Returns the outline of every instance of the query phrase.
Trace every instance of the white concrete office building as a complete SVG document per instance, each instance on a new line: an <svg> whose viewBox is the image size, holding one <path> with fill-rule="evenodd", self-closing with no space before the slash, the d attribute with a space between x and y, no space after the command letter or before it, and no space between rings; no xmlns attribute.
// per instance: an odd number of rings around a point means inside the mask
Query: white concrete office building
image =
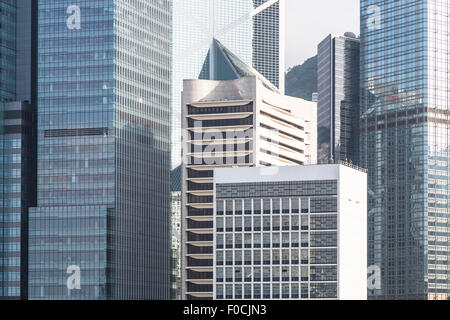
<svg viewBox="0 0 450 320"><path fill-rule="evenodd" d="M218 49L227 61L224 65L230 68L227 72L233 72L241 77L235 80L220 81L204 80L185 80L183 95L183 130L184 134L183 151L182 184L182 299L213 299L213 170L222 167L282 166L302 165L316 163L316 104L301 99L284 96L278 89L252 68L245 65L218 43Z"/></svg>
<svg viewBox="0 0 450 320"><path fill-rule="evenodd" d="M296 166L273 168L230 168L214 170L214 299L239 300L279 299L294 300L367 300L367 175L365 171L349 164L331 165Z"/></svg>

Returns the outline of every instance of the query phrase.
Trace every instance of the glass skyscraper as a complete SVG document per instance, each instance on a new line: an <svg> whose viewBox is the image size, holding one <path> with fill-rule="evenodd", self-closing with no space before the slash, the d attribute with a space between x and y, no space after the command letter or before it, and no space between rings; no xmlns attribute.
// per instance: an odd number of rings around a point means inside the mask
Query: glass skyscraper
<svg viewBox="0 0 450 320"><path fill-rule="evenodd" d="M450 0L401 0L395 1L373 0L361 0L361 100L361 164L369 170L369 230L368 241L369 265L377 265L381 270L381 286L369 291L369 296L376 299L448 299L450 295L450 155L450 75L448 71L448 56L450 52L448 29L450 13Z"/></svg>
<svg viewBox="0 0 450 320"><path fill-rule="evenodd" d="M344 37L329 35L318 45L318 162L324 164L336 161L344 161L358 163L359 159L358 149L359 145L359 119L360 109L359 105L360 41L353 33L345 33Z"/></svg>
<svg viewBox="0 0 450 320"><path fill-rule="evenodd" d="M20 141L15 141L7 142L4 132L4 112L5 106L4 101L14 101L16 86L15 88L16 46L16 33L15 35L17 9L14 1L0 1L0 22L2 26L2 30L0 33L0 66L1 70L0 75L0 150L1 164L0 185L1 186L0 199L0 299L5 299L9 297L20 297L20 248L21 244L20 239L20 224L22 217L20 210L20 200L10 200L8 196L4 191L9 185L6 180L7 176L18 171L12 168L10 170L5 164L5 145L12 149L9 145L15 143L18 148ZM8 218L16 220L12 227L6 227ZM16 214L5 214L9 210L14 210ZM16 233L16 237L11 236ZM15 285L11 284L14 280Z"/></svg>
<svg viewBox="0 0 450 320"><path fill-rule="evenodd" d="M147 1L143 0L85 0L74 3L68 0L39 1L38 80L38 184L37 207L30 211L29 299L168 299L170 295L170 184L171 48L172 0Z"/></svg>
<svg viewBox="0 0 450 320"><path fill-rule="evenodd" d="M0 43L1 64L0 83L0 97L1 101L7 100L11 101L15 100L16 80L15 76L16 60L16 22L17 12L16 1L1 0L0 3L0 21L2 28L0 35L1 42Z"/></svg>
<svg viewBox="0 0 450 320"><path fill-rule="evenodd" d="M0 0L0 7L0 300L19 299L27 299L28 253L28 208L36 205L36 136L35 89L35 45L34 38L36 18L36 5L34 1L28 0Z"/></svg>
<svg viewBox="0 0 450 320"><path fill-rule="evenodd" d="M174 0L174 12L173 85L172 90L173 94L172 137L172 167L175 168L181 164L181 94L184 79L197 79L208 60L207 56L214 37L236 55L246 64L253 67L274 85L284 92L284 74L285 70L284 61L284 0Z"/></svg>

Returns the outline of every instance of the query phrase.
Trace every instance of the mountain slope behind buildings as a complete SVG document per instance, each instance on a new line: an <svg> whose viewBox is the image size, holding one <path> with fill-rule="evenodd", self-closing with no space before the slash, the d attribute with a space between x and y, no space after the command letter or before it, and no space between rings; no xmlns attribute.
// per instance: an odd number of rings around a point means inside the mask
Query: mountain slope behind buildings
<svg viewBox="0 0 450 320"><path fill-rule="evenodd" d="M310 101L312 100L312 93L317 92L317 56L308 59L302 64L289 69L286 75L286 93L287 95L304 99Z"/></svg>

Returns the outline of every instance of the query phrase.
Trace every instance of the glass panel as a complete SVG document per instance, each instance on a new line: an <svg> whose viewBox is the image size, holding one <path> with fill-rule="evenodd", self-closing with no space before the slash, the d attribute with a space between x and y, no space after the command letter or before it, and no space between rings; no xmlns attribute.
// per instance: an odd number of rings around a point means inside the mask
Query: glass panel
<svg viewBox="0 0 450 320"><path fill-rule="evenodd" d="M247 231L252 231L252 218L248 216L247 216L245 217L244 218L244 230Z"/></svg>
<svg viewBox="0 0 450 320"><path fill-rule="evenodd" d="M273 210L273 214L280 214L280 199L273 199L272 202Z"/></svg>
<svg viewBox="0 0 450 320"><path fill-rule="evenodd" d="M224 206L223 201L219 200L218 202L217 200L216 207L217 215L223 215L224 213Z"/></svg>
<svg viewBox="0 0 450 320"><path fill-rule="evenodd" d="M253 262L254 265L260 265L261 263L261 251L257 250L256 249L253 253L254 257L252 258L254 259Z"/></svg>
<svg viewBox="0 0 450 320"><path fill-rule="evenodd" d="M272 219L272 227L274 231L279 231L280 229L280 217L278 216L273 216Z"/></svg>
<svg viewBox="0 0 450 320"><path fill-rule="evenodd" d="M252 201L253 200L248 199L244 200L244 206L245 214L248 215L252 213Z"/></svg>
<svg viewBox="0 0 450 320"><path fill-rule="evenodd" d="M254 234L254 248L260 248L261 246L261 234Z"/></svg>
<svg viewBox="0 0 450 320"><path fill-rule="evenodd" d="M243 243L242 242L242 234L235 234L235 247L238 248L242 248Z"/></svg>
<svg viewBox="0 0 450 320"><path fill-rule="evenodd" d="M272 253L272 263L275 264L280 264L280 250L273 250Z"/></svg>
<svg viewBox="0 0 450 320"><path fill-rule="evenodd" d="M261 199L255 199L254 202L254 214L261 214Z"/></svg>
<svg viewBox="0 0 450 320"><path fill-rule="evenodd" d="M233 251L229 250L227 250L225 254L225 261L226 265L232 265L233 263Z"/></svg>
<svg viewBox="0 0 450 320"><path fill-rule="evenodd" d="M290 228L290 216L283 216L282 219L282 224L283 230L289 230Z"/></svg>
<svg viewBox="0 0 450 320"><path fill-rule="evenodd" d="M235 282L242 282L243 275L242 272L242 267L236 267L235 270Z"/></svg>
<svg viewBox="0 0 450 320"><path fill-rule="evenodd" d="M242 231L242 217L235 217L235 231Z"/></svg>
<svg viewBox="0 0 450 320"><path fill-rule="evenodd" d="M216 220L216 224L217 232L223 232L224 224L224 219L219 217L217 217Z"/></svg>
<svg viewBox="0 0 450 320"><path fill-rule="evenodd" d="M285 214L290 212L290 200L289 198L286 198L282 199L282 213L284 213Z"/></svg>
<svg viewBox="0 0 450 320"><path fill-rule="evenodd" d="M226 220L226 231L231 232L233 231L233 218L231 217L227 217Z"/></svg>
<svg viewBox="0 0 450 320"><path fill-rule="evenodd" d="M270 216L264 216L263 219L263 230L266 231L270 231L271 225L271 220Z"/></svg>
<svg viewBox="0 0 450 320"><path fill-rule="evenodd" d="M256 231L261 231L261 217L259 216L255 216L253 220L254 224L253 222L253 230Z"/></svg>
<svg viewBox="0 0 450 320"><path fill-rule="evenodd" d="M235 214L237 215L241 215L242 213L242 209L243 211L242 206L243 208L242 200L236 200L235 203Z"/></svg>
<svg viewBox="0 0 450 320"><path fill-rule="evenodd" d="M270 199L263 199L263 208L264 214L270 214L271 212L271 203Z"/></svg>
<svg viewBox="0 0 450 320"><path fill-rule="evenodd" d="M228 215L232 215L233 213L233 201L231 200L227 200L226 203L226 214Z"/></svg>
<svg viewBox="0 0 450 320"><path fill-rule="evenodd" d="M299 230L299 216L295 215L294 214L291 218L291 222L292 230Z"/></svg>
<svg viewBox="0 0 450 320"><path fill-rule="evenodd" d="M242 252L241 250L237 250L236 252L235 250L235 263L238 264L242 264Z"/></svg>
<svg viewBox="0 0 450 320"><path fill-rule="evenodd" d="M291 201L292 209L292 213L299 213L299 199L297 198L292 198Z"/></svg>

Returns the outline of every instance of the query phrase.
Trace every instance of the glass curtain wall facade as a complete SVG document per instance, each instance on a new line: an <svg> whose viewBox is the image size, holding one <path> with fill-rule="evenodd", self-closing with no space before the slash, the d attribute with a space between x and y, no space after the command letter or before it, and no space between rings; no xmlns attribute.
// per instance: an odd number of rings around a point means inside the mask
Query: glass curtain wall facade
<svg viewBox="0 0 450 320"><path fill-rule="evenodd" d="M39 1L38 138L38 206L30 211L30 260L29 283L30 299L168 299L170 294L170 203L169 198L171 60L171 45L172 1L116 0L84 0L74 7L72 1L64 0Z"/></svg>
<svg viewBox="0 0 450 320"><path fill-rule="evenodd" d="M1 26L0 35L0 66L1 70L0 77L0 101L11 101L15 100L16 80L16 22L17 12L16 1L10 0L0 0L0 22Z"/></svg>
<svg viewBox="0 0 450 320"><path fill-rule="evenodd" d="M7 138L4 135L4 101L13 101L15 98L15 82L16 50L15 40L16 20L16 6L15 1L2 0L0 3L0 23L2 27L0 33L0 122L0 144L1 168L0 185L1 189L0 198L0 291L0 299L5 299L20 296L20 286L16 283L20 281L20 226L21 216L20 212L16 212L14 216L6 213L13 204L15 210L20 211L20 203L6 203L10 201L4 191L7 185L5 178L14 169L6 170L4 161L5 143L10 150L9 144L16 144L16 149L20 143L17 141L6 142ZM9 246L15 247L14 253L6 254ZM7 227L6 220L13 219L17 221ZM15 233L19 233L14 242L11 236ZM14 280L16 285L10 284Z"/></svg>
<svg viewBox="0 0 450 320"><path fill-rule="evenodd" d="M357 164L359 160L359 118L360 110L359 103L360 41L352 34L346 32L346 36L335 36L330 35L321 42L318 46L318 157L319 163L330 163L330 161L350 161Z"/></svg>
<svg viewBox="0 0 450 320"><path fill-rule="evenodd" d="M27 299L28 251L28 208L36 205L36 119L35 110L28 102L10 102L6 103L0 102L0 300L21 299Z"/></svg>
<svg viewBox="0 0 450 320"><path fill-rule="evenodd" d="M267 79L284 94L284 46L284 31L284 0L273 1L267 0L253 0L253 5L255 9L260 8L272 2L268 7L253 16L253 67Z"/></svg>
<svg viewBox="0 0 450 320"><path fill-rule="evenodd" d="M403 0L397 1L363 0L361 4L361 99L361 163L369 172L369 259L368 264L381 267L381 287L368 292L372 299L448 299L450 295L450 223L450 195L449 191L450 171L450 130L449 105L450 101L448 65L449 43L448 34L450 2L446 0Z"/></svg>
<svg viewBox="0 0 450 320"><path fill-rule="evenodd" d="M174 47L173 72L172 133L172 169L181 164L181 95L184 79L198 79L202 70L209 62L208 53L214 37L240 58L246 64L253 67L284 93L284 15L284 0L174 0Z"/></svg>
<svg viewBox="0 0 450 320"><path fill-rule="evenodd" d="M28 223L28 208L36 205L36 131L35 96L35 61L34 57L36 48L34 40L36 17L36 5L34 1L28 0L0 0L0 7L0 171L0 299L27 299Z"/></svg>

